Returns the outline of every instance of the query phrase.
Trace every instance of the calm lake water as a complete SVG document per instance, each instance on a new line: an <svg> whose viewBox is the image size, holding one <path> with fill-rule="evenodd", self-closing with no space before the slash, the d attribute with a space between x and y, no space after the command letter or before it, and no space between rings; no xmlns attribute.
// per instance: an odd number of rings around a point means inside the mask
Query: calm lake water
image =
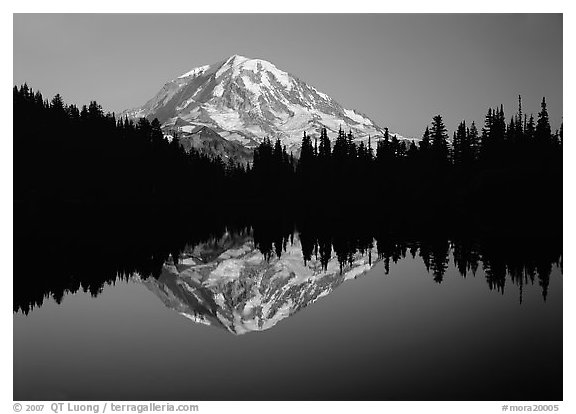
<svg viewBox="0 0 576 414"><path fill-rule="evenodd" d="M25 312L14 309L14 400L507 400L562 400L562 274L558 257L528 264L531 254L521 247L477 246L462 257L463 245L448 239L439 243L385 244L381 240L347 251L333 239L334 251L321 244L309 248L304 233L296 233L266 248L249 234L234 236L227 234L212 243L186 248L175 266L171 255L155 278L131 274L92 293L82 290L65 293L59 303L48 296ZM83 262L86 268L97 267L100 255L87 251L73 263ZM44 266L57 266L57 261L39 264L33 271L42 274Z"/></svg>

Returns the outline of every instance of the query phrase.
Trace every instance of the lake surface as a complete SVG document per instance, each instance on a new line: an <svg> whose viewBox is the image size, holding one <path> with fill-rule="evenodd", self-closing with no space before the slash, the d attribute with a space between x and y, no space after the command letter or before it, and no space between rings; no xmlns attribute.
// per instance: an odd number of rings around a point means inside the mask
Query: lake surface
<svg viewBox="0 0 576 414"><path fill-rule="evenodd" d="M265 226L248 231L224 232L218 236L157 257L158 266L143 266L151 272L123 265L116 278L103 269L101 280L97 283L101 262L108 260L99 250L85 249L47 261L25 262L30 279L15 286L14 339L14 400L518 400L562 400L562 291L561 246L544 238L492 239L466 240L441 236L402 238L345 234L322 239L328 233L312 231L304 225L295 230L288 226L271 238ZM53 275L60 271L77 275L65 282L42 278L44 272Z"/></svg>

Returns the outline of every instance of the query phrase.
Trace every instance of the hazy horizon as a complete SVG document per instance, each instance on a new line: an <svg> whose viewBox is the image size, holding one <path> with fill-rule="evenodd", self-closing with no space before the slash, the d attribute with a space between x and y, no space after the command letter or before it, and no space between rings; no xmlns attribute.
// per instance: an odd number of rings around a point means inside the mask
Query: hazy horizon
<svg viewBox="0 0 576 414"><path fill-rule="evenodd" d="M537 115L542 97L546 95L553 130L559 127L562 115L562 14L459 14L449 15L403 14L273 14L209 14L203 15L175 14L14 14L14 84L26 83L49 98L60 92L66 102L82 105L96 99L106 111L118 112L141 105L154 96L166 82L198 66L215 63L235 54L267 60L334 98L346 108L355 109L367 115L381 126L409 137L419 137L434 115L442 114L451 132L461 120L482 122L488 107L503 104L507 118L516 111L518 94L522 95L524 113Z"/></svg>

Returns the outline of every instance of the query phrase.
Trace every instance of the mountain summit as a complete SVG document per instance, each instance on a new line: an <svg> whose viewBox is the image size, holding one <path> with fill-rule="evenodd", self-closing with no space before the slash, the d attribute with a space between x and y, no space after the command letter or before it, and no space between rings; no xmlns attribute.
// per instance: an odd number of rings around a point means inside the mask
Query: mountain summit
<svg viewBox="0 0 576 414"><path fill-rule="evenodd" d="M370 135L376 138L383 135L384 130L367 117L354 110L347 109L330 97L265 60L234 55L225 60L211 65L196 67L164 85L160 91L142 107L130 110L123 113L131 117L158 118L166 131L177 131L181 134L188 134L202 126L210 128L229 141L235 141L249 148L256 146L264 137L279 138L290 149L298 149L304 131L311 135L318 134L323 127L334 134L341 128L346 131L351 130L357 139L364 140Z"/></svg>

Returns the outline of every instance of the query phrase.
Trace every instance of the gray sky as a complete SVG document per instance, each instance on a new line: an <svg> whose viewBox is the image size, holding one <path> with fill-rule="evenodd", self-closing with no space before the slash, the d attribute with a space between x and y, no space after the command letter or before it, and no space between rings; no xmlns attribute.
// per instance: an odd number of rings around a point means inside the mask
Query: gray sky
<svg viewBox="0 0 576 414"><path fill-rule="evenodd" d="M158 92L164 83L197 66L214 63L234 54L265 59L328 94L345 106L365 113L380 125L407 136L420 136L434 114L442 113L451 132L461 119L482 123L488 107L503 104L507 117L516 111L517 95L523 95L525 113L538 112L542 96L546 96L553 129L559 127L562 115L562 14L509 15L471 14L457 15L363 14L317 15L310 14L244 15L139 14L135 15L105 14L27 15L14 15L14 84L26 82L49 98L59 91L68 103L83 104L95 99L108 111L119 111L141 105Z"/></svg>

